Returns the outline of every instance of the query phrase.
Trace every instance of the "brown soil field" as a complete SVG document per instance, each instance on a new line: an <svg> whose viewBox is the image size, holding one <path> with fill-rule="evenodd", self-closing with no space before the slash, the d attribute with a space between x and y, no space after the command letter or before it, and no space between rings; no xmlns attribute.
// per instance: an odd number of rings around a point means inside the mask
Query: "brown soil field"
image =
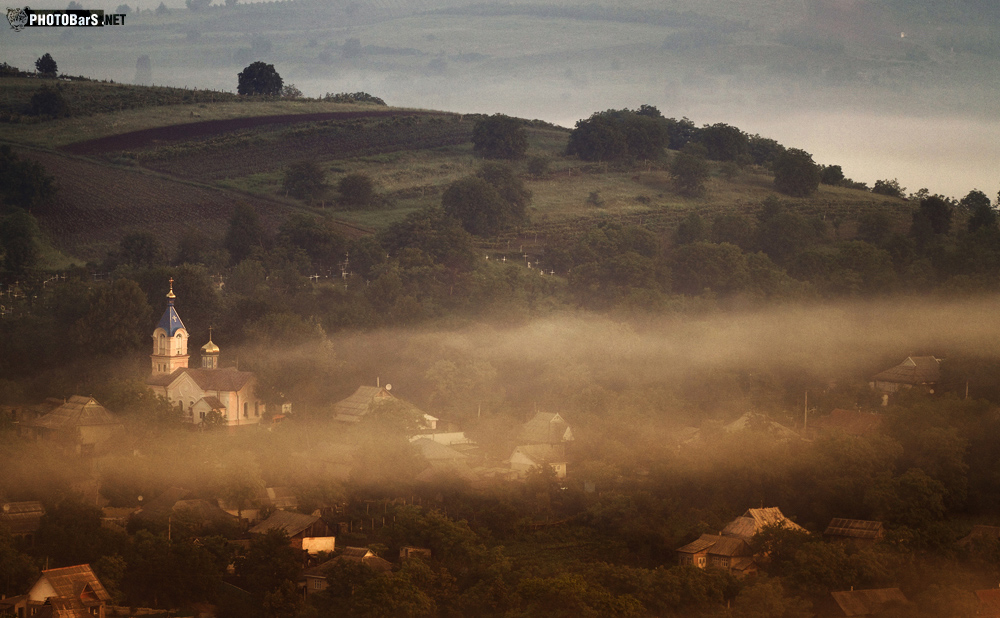
<svg viewBox="0 0 1000 618"><path fill-rule="evenodd" d="M164 144L204 138L224 133L273 125L283 125L330 120L348 120L366 118L425 115L442 115L436 112L374 110L369 111L335 112L304 114L291 114L205 121L140 130L76 143L63 147L66 152L82 155L92 155L120 151L133 151Z"/></svg>
<svg viewBox="0 0 1000 618"><path fill-rule="evenodd" d="M55 153L18 149L17 156L37 160L55 177L59 188L54 200L32 212L54 246L66 253L85 260L99 260L129 232L140 230L156 233L170 252L187 229L193 227L207 234L221 238L225 233L231 213L238 204L249 204L255 209L265 227L273 233L292 209L287 204L225 190L197 186L136 170L109 166ZM343 224L342 231L346 236L355 237L365 233L363 229Z"/></svg>

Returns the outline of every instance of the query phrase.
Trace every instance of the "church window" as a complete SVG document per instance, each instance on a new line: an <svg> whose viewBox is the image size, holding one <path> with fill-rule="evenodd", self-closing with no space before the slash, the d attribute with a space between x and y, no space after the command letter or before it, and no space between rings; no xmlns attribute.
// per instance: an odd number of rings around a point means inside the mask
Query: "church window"
<svg viewBox="0 0 1000 618"><path fill-rule="evenodd" d="M165 335L161 333L159 336L159 344L158 349L159 349L158 353L162 355L167 353L166 339Z"/></svg>
<svg viewBox="0 0 1000 618"><path fill-rule="evenodd" d="M244 418L248 418L248 412L249 406L248 402L244 402L243 410L243 414Z"/></svg>
<svg viewBox="0 0 1000 618"><path fill-rule="evenodd" d="M259 417L260 415L259 406L259 402L255 402L254 410L255 412L255 417Z"/></svg>

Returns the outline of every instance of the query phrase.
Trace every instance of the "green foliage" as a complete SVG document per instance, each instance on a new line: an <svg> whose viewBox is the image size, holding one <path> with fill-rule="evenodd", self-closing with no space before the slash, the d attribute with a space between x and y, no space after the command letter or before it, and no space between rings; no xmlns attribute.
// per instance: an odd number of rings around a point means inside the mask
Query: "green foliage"
<svg viewBox="0 0 1000 618"><path fill-rule="evenodd" d="M27 212L18 210L0 219L0 268L0 275L4 279L19 278L24 276L35 268L38 262L40 254L40 239L41 233L34 217Z"/></svg>
<svg viewBox="0 0 1000 618"><path fill-rule="evenodd" d="M674 188L678 193L690 197L702 195L705 191L704 184L709 174L708 164L703 157L687 153L682 151L675 155L670 167Z"/></svg>
<svg viewBox="0 0 1000 618"><path fill-rule="evenodd" d="M322 100L331 102L340 103L371 104L370 105L386 106L386 102L382 99L364 92L357 92L353 93L337 93L339 94L326 93L322 98Z"/></svg>
<svg viewBox="0 0 1000 618"><path fill-rule="evenodd" d="M163 265L166 261L165 251L156 234L145 231L136 231L125 236L120 243L116 263L139 268L151 268Z"/></svg>
<svg viewBox="0 0 1000 618"><path fill-rule="evenodd" d="M152 310L138 284L130 279L119 279L110 284L95 286L90 295L87 312L76 324L76 339L88 355L104 354L117 355L133 353L147 344L149 327L152 317Z"/></svg>
<svg viewBox="0 0 1000 618"><path fill-rule="evenodd" d="M761 137L758 133L748 137L747 146L747 150L750 157L754 164L762 166L770 166L778 156L785 151L785 147L776 141L772 139Z"/></svg>
<svg viewBox="0 0 1000 618"><path fill-rule="evenodd" d="M575 129L571 132L567 148L567 155L576 155L585 160L594 161L609 161L635 159L659 159L667 142L667 133L664 121L624 109L595 113L588 119L577 121Z"/></svg>
<svg viewBox="0 0 1000 618"><path fill-rule="evenodd" d="M708 158L718 161L740 161L746 159L749 155L749 137L736 127L722 123L717 123L713 125L707 125L697 131L694 139L706 148Z"/></svg>
<svg viewBox="0 0 1000 618"><path fill-rule="evenodd" d="M53 78L57 76L58 72L57 64L50 53L46 53L38 59L36 59L35 64L36 71L43 77Z"/></svg>
<svg viewBox="0 0 1000 618"><path fill-rule="evenodd" d="M33 159L22 159L7 145L0 145L0 197L5 205L30 210L52 198L56 191L55 179L48 174L43 166Z"/></svg>
<svg viewBox="0 0 1000 618"><path fill-rule="evenodd" d="M681 120L670 118L664 121L667 138L667 147L673 150L679 150L692 140L697 130L693 122L684 116Z"/></svg>
<svg viewBox="0 0 1000 618"><path fill-rule="evenodd" d="M898 180L894 179L890 180L886 179L881 179L876 181L871 190L873 193L898 198L904 198L906 189L900 186Z"/></svg>
<svg viewBox="0 0 1000 618"><path fill-rule="evenodd" d="M546 175L548 173L551 166L551 160L548 156L538 155L529 158L527 162L527 170L530 175L538 177Z"/></svg>
<svg viewBox="0 0 1000 618"><path fill-rule="evenodd" d="M744 289L748 283L748 273L745 257L738 247L728 244L714 244L702 242L696 242L678 247L673 254L671 264L674 290L683 293L697 295L708 289L720 294L730 294Z"/></svg>
<svg viewBox="0 0 1000 618"><path fill-rule="evenodd" d="M388 227L378 235L379 244L391 253L399 254L405 249L415 249L428 256L435 262L457 271L467 271L472 269L476 256L472 238L455 217L449 216L442 208L431 207L410 214L401 222ZM352 261L357 253L352 252Z"/></svg>
<svg viewBox="0 0 1000 618"><path fill-rule="evenodd" d="M803 150L795 149L788 149L779 154L772 163L775 177L774 186L778 191L794 197L807 197L817 190L820 180L820 169L814 162L811 155Z"/></svg>
<svg viewBox="0 0 1000 618"><path fill-rule="evenodd" d="M139 530L134 536L125 555L128 565L121 583L122 589L129 604L133 606L160 607L176 607L183 603L202 602L213 599L222 575L214 556L204 548L188 541L171 542L164 536L157 536L145 530Z"/></svg>
<svg viewBox="0 0 1000 618"><path fill-rule="evenodd" d="M526 208L530 201L531 194L508 165L490 163L483 166L475 177L468 177L454 182L447 188L442 196L442 207L447 214L461 221L463 227L472 234L483 236L495 235L526 222Z"/></svg>
<svg viewBox="0 0 1000 618"><path fill-rule="evenodd" d="M527 150L528 144L525 128L520 120L501 114L496 114L476 121L473 131L473 150L486 158L514 160L523 158Z"/></svg>
<svg viewBox="0 0 1000 618"><path fill-rule="evenodd" d="M267 64L260 61L256 61L247 66L243 71L238 74L238 94L246 96L262 95L267 96L280 96L283 84L283 80L275 69L273 64ZM193 2L199 3L203 0L187 0ZM207 3L211 0L204 0Z"/></svg>
<svg viewBox="0 0 1000 618"><path fill-rule="evenodd" d="M37 578L39 570L28 555L20 551L16 546L16 541L7 528L0 524L0 592L5 597L14 597L27 591Z"/></svg>
<svg viewBox="0 0 1000 618"><path fill-rule="evenodd" d="M71 115L71 110L68 103L63 95L58 88L53 88L43 85L36 93L32 95L27 112L30 116L40 116L52 118L56 118L67 117Z"/></svg>
<svg viewBox="0 0 1000 618"><path fill-rule="evenodd" d="M265 240L265 233L256 210L249 205L241 204L235 208L229 222L229 226L224 241L225 247L229 252L234 262L238 264L251 255L254 250L263 247Z"/></svg>
<svg viewBox="0 0 1000 618"><path fill-rule="evenodd" d="M922 217L929 223L930 227L934 234L939 235L946 234L950 232L953 213L953 208L951 204L940 196L935 195L926 197L920 201L919 210L915 213L914 218L915 222L918 217Z"/></svg>
<svg viewBox="0 0 1000 618"><path fill-rule="evenodd" d="M325 175L324 170L312 160L305 160L290 164L285 172L282 184L282 188L285 193L299 199L312 201L321 197L326 190Z"/></svg>
<svg viewBox="0 0 1000 618"><path fill-rule="evenodd" d="M249 547L245 555L238 558L235 567L235 573L244 588L262 602L270 595L278 592L286 581L296 582L302 569L301 562L297 550L290 546L287 534L281 530L273 529L251 539Z"/></svg>
<svg viewBox="0 0 1000 618"><path fill-rule="evenodd" d="M337 189L340 194L340 203L344 205L362 207L371 205L376 198L374 181L366 174L357 173L344 176L338 183Z"/></svg>
<svg viewBox="0 0 1000 618"><path fill-rule="evenodd" d="M986 229L991 230L996 228L997 224L997 211L994 209L988 196L982 192L977 190L972 190L960 201L960 205L970 214L967 225L969 233L974 233L981 229Z"/></svg>
<svg viewBox="0 0 1000 618"><path fill-rule="evenodd" d="M821 166L821 176L820 180L823 184L832 185L840 185L845 179L841 166L837 165L831 165L827 166Z"/></svg>
<svg viewBox="0 0 1000 618"><path fill-rule="evenodd" d="M676 235L677 244L687 244L695 242L707 241L708 231L704 221L697 212L691 212L679 223Z"/></svg>

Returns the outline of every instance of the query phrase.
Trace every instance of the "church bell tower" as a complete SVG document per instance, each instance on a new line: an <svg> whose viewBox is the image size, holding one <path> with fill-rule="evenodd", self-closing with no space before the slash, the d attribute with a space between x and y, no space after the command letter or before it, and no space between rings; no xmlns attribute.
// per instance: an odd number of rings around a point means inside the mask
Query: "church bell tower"
<svg viewBox="0 0 1000 618"><path fill-rule="evenodd" d="M152 335L153 341L153 349L151 357L153 375L171 374L178 368L187 368L189 356L187 351L188 333L174 307L174 301L176 297L172 290L173 279L170 278L170 290L166 296L168 300L168 305Z"/></svg>

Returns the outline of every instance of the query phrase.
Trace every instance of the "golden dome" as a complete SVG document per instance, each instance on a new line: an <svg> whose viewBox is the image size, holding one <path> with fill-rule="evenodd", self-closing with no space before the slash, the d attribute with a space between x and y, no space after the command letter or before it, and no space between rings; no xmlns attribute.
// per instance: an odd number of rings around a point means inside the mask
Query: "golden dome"
<svg viewBox="0 0 1000 618"><path fill-rule="evenodd" d="M201 347L201 352L204 354L220 354L220 349L212 340L211 329L210 327L210 332L209 341L205 345Z"/></svg>

